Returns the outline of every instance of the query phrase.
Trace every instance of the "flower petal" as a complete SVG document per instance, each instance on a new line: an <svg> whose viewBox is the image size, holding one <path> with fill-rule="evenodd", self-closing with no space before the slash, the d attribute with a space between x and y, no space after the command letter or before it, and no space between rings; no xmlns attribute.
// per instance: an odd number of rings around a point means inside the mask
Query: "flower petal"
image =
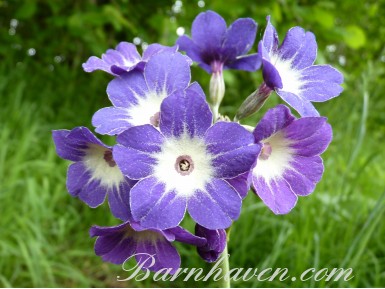
<svg viewBox="0 0 385 289"><path fill-rule="evenodd" d="M209 229L223 229L229 227L233 221L239 217L242 202L241 198L235 190L226 181L218 179L213 179L212 182L206 185L205 191L196 191L194 195L188 200L188 211L192 218L199 224Z"/></svg>
<svg viewBox="0 0 385 289"><path fill-rule="evenodd" d="M166 230L167 231L175 235L175 241L176 241L196 246L204 246L206 243L206 239L192 234L190 232L179 226L177 227Z"/></svg>
<svg viewBox="0 0 385 289"><path fill-rule="evenodd" d="M111 211L114 216L124 221L131 219L132 215L131 216L130 201L130 192L131 188L136 182L127 179L118 186L120 187L113 187L108 193L108 200Z"/></svg>
<svg viewBox="0 0 385 289"><path fill-rule="evenodd" d="M69 166L67 174L67 188L69 192L72 196L77 197L93 209L103 203L107 193L107 189L100 185L100 181L96 180L92 180L91 175L86 169L82 162L77 162Z"/></svg>
<svg viewBox="0 0 385 289"><path fill-rule="evenodd" d="M162 230L178 226L184 216L186 208L186 199L182 197L178 197L174 191L168 192L165 191L165 185L161 183L154 177L149 177L140 181L131 189L131 208L134 219L139 222L142 227L147 228L152 228Z"/></svg>
<svg viewBox="0 0 385 289"><path fill-rule="evenodd" d="M190 64L187 62L186 57L178 52L172 53L166 52L162 52L152 56L145 67L144 72L145 77L149 90L158 94L165 94L168 96L177 91L186 88L189 84L191 76L190 73Z"/></svg>
<svg viewBox="0 0 385 289"><path fill-rule="evenodd" d="M343 75L336 69L328 65L315 65L308 67L301 71L301 79L304 83L301 88L301 93L307 100L317 102L321 102L326 101L339 95L343 90L341 86L343 79Z"/></svg>
<svg viewBox="0 0 385 289"><path fill-rule="evenodd" d="M268 182L262 177L253 175L252 182L254 189L256 193L269 208L271 210L276 214L287 214L293 209L296 204L298 198L291 190L287 182L283 179L272 179Z"/></svg>
<svg viewBox="0 0 385 289"><path fill-rule="evenodd" d="M115 107L128 108L132 106L137 104L139 98L143 98L149 91L143 73L139 71L133 71L124 74L119 77L115 78L108 84L107 89L107 93L110 100Z"/></svg>
<svg viewBox="0 0 385 289"><path fill-rule="evenodd" d="M166 98L161 105L160 129L163 134L167 136L180 136L184 133L188 133L191 137L198 136L202 136L210 126L212 122L212 114L206 101L198 94L191 89L184 92L180 91Z"/></svg>
<svg viewBox="0 0 385 289"><path fill-rule="evenodd" d="M112 135L117 135L131 127L132 125L130 122L131 116L130 118L129 111L125 108L107 107L99 110L93 115L92 120L92 124L95 128L95 131L101 134Z"/></svg>
<svg viewBox="0 0 385 289"><path fill-rule="evenodd" d="M167 52L172 53L177 51L177 47L175 46L169 47L171 46L166 46L156 43L152 44L151 44L144 50L142 60L147 62L152 56L158 53L165 52Z"/></svg>
<svg viewBox="0 0 385 289"><path fill-rule="evenodd" d="M305 118L302 118L295 121L285 128L283 130L286 138L292 142L291 147L295 149L296 154L299 155L309 157L313 156L318 155L324 152L330 143L332 139L332 129L330 124L326 123L326 118L320 117L309 117Z"/></svg>
<svg viewBox="0 0 385 289"><path fill-rule="evenodd" d="M257 54L249 54L251 55L247 55L240 57L239 57L234 61L225 65L224 68L241 70L248 71L252 72L258 70L261 66L261 59L259 55Z"/></svg>
<svg viewBox="0 0 385 289"><path fill-rule="evenodd" d="M294 121L295 117L291 113L289 108L284 105L278 105L273 108L268 110L263 117L259 122L253 132L254 137L256 142L259 142L269 137L280 130L286 127Z"/></svg>
<svg viewBox="0 0 385 289"><path fill-rule="evenodd" d="M251 133L238 124L230 122L216 122L207 132L205 136L208 151L214 155L213 165L216 169L216 176L220 178L233 178L250 170L251 167L255 161L256 156L258 155L261 148L260 144L254 144L254 138Z"/></svg>
<svg viewBox="0 0 385 289"><path fill-rule="evenodd" d="M257 25L253 19L249 18L239 18L231 24L226 33L222 46L224 50L223 52L225 59L233 59L240 55L244 55L251 49L256 37Z"/></svg>
<svg viewBox="0 0 385 289"><path fill-rule="evenodd" d="M116 264L120 264L124 263L127 259L135 253L137 245L134 239L125 237L124 231L109 231L110 227L106 227L105 230L107 232L101 233L104 235L100 235L95 232L102 230L104 228L100 226L98 230L93 231L94 227L92 227L90 231L91 235L95 236L99 236L95 243L95 251L96 255L101 256L103 261L107 261ZM119 228L122 226L118 226Z"/></svg>
<svg viewBox="0 0 385 289"><path fill-rule="evenodd" d="M115 145L113 149L113 157L119 168L125 176L131 179L136 180L147 177L151 174L153 170L153 166L155 163L155 159L149 154L145 152L136 150L136 149L125 147L121 145Z"/></svg>
<svg viewBox="0 0 385 289"><path fill-rule="evenodd" d="M191 32L193 41L202 48L210 54L214 54L221 48L222 42L227 30L227 26L225 20L218 14L212 11L207 11L201 13L197 16L193 22Z"/></svg>
<svg viewBox="0 0 385 289"><path fill-rule="evenodd" d="M201 48L196 45L192 39L185 35L181 35L178 39L176 43L179 47L179 50L184 51L185 51L188 56L194 61L200 63L204 62L204 61L201 57Z"/></svg>
<svg viewBox="0 0 385 289"><path fill-rule="evenodd" d="M286 60L290 59L293 68L299 70L307 67L312 65L316 59L317 53L317 45L316 40L314 34L310 32L306 32L303 28L299 27L292 27L287 33L279 49L279 53L281 58Z"/></svg>
<svg viewBox="0 0 385 289"><path fill-rule="evenodd" d="M251 179L249 178L250 174L250 172L246 172L246 173L240 175L234 178L228 179L225 180L238 192L238 193L241 197L243 200L245 198L250 188Z"/></svg>
<svg viewBox="0 0 385 289"><path fill-rule="evenodd" d="M271 24L270 20L270 16L268 16L266 17L267 23L267 27L266 25L265 31L263 36L262 41L264 47L267 51L268 53L276 51L278 48L279 41L277 32L273 25Z"/></svg>
<svg viewBox="0 0 385 289"><path fill-rule="evenodd" d="M206 99L206 96L202 88L199 84L198 82L194 82L190 84L186 89L187 92L185 93L189 94L189 91L192 91L199 95L204 99Z"/></svg>
<svg viewBox="0 0 385 289"><path fill-rule="evenodd" d="M85 155L86 151L90 144L95 144L107 148L109 147L105 145L86 127L76 127L70 131L68 130L56 130L52 131L52 135L56 150L57 153L61 158L72 161L81 161Z"/></svg>
<svg viewBox="0 0 385 289"><path fill-rule="evenodd" d="M304 117L319 116L319 114L311 102L301 97L290 92L284 91L277 89L276 91L279 96L292 107L302 116Z"/></svg>
<svg viewBox="0 0 385 289"><path fill-rule="evenodd" d="M195 231L196 235L207 239L207 243L203 246L197 248L198 253L201 257L201 258L207 262L215 262L220 256L224 250L226 246L227 242L226 231L222 229L216 230L210 230L203 227L196 223Z"/></svg>
<svg viewBox="0 0 385 289"><path fill-rule="evenodd" d="M126 131L120 134L117 138L117 142L122 145L142 152L151 153L160 152L162 143L163 143L164 139L163 135L154 127L151 125L145 125L141 126L133 127Z"/></svg>
<svg viewBox="0 0 385 289"><path fill-rule="evenodd" d="M147 268L152 271L158 271L165 268L171 268L170 274L174 274L180 266L181 260L179 254L176 250L171 243L164 239L158 239L155 244L150 241L145 241L138 243L137 250L137 254L143 254L141 255L136 255L137 262L140 264L143 264L143 268ZM147 261L149 256L147 255L152 255L155 261L154 265Z"/></svg>
<svg viewBox="0 0 385 289"><path fill-rule="evenodd" d="M296 156L291 162L291 168L285 171L283 176L286 181L290 186L291 190L298 195L304 196L308 195L314 191L316 183L318 183L322 176L324 169L322 160L320 156L308 157Z"/></svg>

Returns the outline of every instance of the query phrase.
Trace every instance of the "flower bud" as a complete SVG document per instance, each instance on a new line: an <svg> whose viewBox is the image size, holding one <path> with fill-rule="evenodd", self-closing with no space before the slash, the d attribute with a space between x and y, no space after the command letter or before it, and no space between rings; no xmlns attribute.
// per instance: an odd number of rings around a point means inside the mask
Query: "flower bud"
<svg viewBox="0 0 385 289"><path fill-rule="evenodd" d="M240 120L249 116L253 114L259 110L264 104L267 99L270 95L273 90L268 86L264 83L258 88L258 89L248 96L245 100L241 105L235 117L235 120Z"/></svg>

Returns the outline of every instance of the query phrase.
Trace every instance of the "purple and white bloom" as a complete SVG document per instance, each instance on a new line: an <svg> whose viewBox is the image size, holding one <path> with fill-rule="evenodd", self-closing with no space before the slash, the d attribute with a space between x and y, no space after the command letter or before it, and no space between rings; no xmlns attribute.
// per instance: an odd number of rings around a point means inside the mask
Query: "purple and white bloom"
<svg viewBox="0 0 385 289"><path fill-rule="evenodd" d="M267 20L267 26L263 37L258 46L258 53L262 60L264 81L271 90L275 90L280 97L297 111L302 116L319 116L319 114L311 102L323 102L339 95L342 91L343 75L336 69L329 65L313 65L317 55L317 44L314 34L306 31L300 27L291 28L287 33L280 47L277 32L270 22L270 18L268 15Z"/></svg>
<svg viewBox="0 0 385 289"><path fill-rule="evenodd" d="M120 225L111 227L93 226L90 230L91 237L98 237L95 243L95 251L96 255L101 256L103 260L116 264L121 264L134 255L141 267L153 271L158 271L162 269L170 269L170 274L174 274L180 266L181 261L180 256L176 249L170 242L176 241L197 246L205 246L206 239L195 236L181 227L177 227L162 231L153 229L149 230L142 227L137 223L128 221Z"/></svg>
<svg viewBox="0 0 385 289"><path fill-rule="evenodd" d="M224 250L226 246L227 242L227 237L225 229L214 230L210 230L203 227L196 223L195 232L196 236L202 237L206 239L207 241L205 245L197 247L197 251L201 258L207 262L211 263L217 261L220 256Z"/></svg>
<svg viewBox="0 0 385 289"><path fill-rule="evenodd" d="M179 45L179 50L185 51L187 55L201 67L209 73L222 72L223 69L234 69L252 71L259 69L261 62L257 54L253 54L247 55L254 43L257 29L257 25L253 19L249 18L241 18L232 23L229 28L223 18L218 14L212 11L201 12L194 20L191 29L192 39L184 35L177 40L177 45Z"/></svg>
<svg viewBox="0 0 385 289"><path fill-rule="evenodd" d="M252 171L252 185L256 193L271 210L276 214L285 214L291 211L296 204L298 196L306 196L313 192L317 183L319 182L322 176L324 168L322 159L320 156L327 148L332 139L332 129L325 117L306 117L297 119L291 114L289 109L283 105L280 105L268 111L258 124L253 132L256 142L260 142L263 146L255 166Z"/></svg>
<svg viewBox="0 0 385 289"><path fill-rule="evenodd" d="M176 46L172 47L165 46L158 44L151 44L145 49L143 53L143 57L140 56L135 45L131 43L125 42L120 42L115 49L109 49L99 58L95 56L92 56L82 65L85 72L92 72L96 70L102 70L112 75L117 76L121 75L126 72L136 69L143 70L146 64L153 55L160 52L167 51L171 53L176 51Z"/></svg>
<svg viewBox="0 0 385 289"><path fill-rule="evenodd" d="M203 99L205 96L199 85L195 82L189 86L191 76L190 73L190 66L185 56L177 52L173 53L163 52L152 56L145 67L143 72L135 70L114 79L108 84L107 91L108 96L113 106L100 109L93 115L92 124L96 127L95 131L101 134L115 135L120 133L133 126L137 126L146 124L159 125L159 117L160 105L165 98L179 90L187 89L197 91Z"/></svg>
<svg viewBox="0 0 385 289"><path fill-rule="evenodd" d="M114 216L124 221L131 216L129 204L129 193L131 188L135 182L124 177L114 160L112 154L112 148L104 144L86 127L77 127L72 130L56 130L52 132L57 154L62 158L74 162L68 167L67 178L67 187L68 191L72 196L77 197L91 207L94 208L101 205L104 201L107 194L109 205Z"/></svg>
<svg viewBox="0 0 385 289"><path fill-rule="evenodd" d="M254 144L253 135L237 123L227 122L218 122L212 126L212 114L206 101L196 92L189 90L176 92L164 100L161 107L159 131L152 125L132 127L118 136L117 141L119 145L114 146L113 153L116 162L126 177L139 181L131 190L130 201L133 218L146 228L154 228L162 230L175 227L181 222L187 210L193 219L199 224L209 229L219 229L229 227L233 220L237 219L240 213L242 199L235 189L225 179L234 178L249 171L255 160L255 156L260 152L260 144Z"/></svg>

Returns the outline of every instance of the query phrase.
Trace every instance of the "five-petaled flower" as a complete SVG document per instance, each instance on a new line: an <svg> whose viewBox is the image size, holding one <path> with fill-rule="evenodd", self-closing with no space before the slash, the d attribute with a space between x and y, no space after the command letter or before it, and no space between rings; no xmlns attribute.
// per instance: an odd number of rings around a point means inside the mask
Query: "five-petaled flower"
<svg viewBox="0 0 385 289"><path fill-rule="evenodd" d="M177 41L180 50L185 51L188 56L200 66L209 73L221 72L224 69L234 69L252 71L259 69L261 62L257 54L253 54L247 55L254 43L257 29L257 25L253 19L249 18L242 18L238 19L227 28L225 20L218 14L212 11L207 11L199 14L193 22L191 31L192 35L191 39L183 34Z"/></svg>
<svg viewBox="0 0 385 289"><path fill-rule="evenodd" d="M289 109L283 105L280 105L268 111L256 127L253 133L256 141L262 143L262 149L255 166L252 171L252 185L255 191L267 206L276 214L285 214L291 211L296 204L298 196L304 196L308 195L314 191L316 183L320 181L324 169L322 160L320 156L327 148L332 139L332 130L325 117L306 117L297 119L291 114Z"/></svg>
<svg viewBox="0 0 385 289"><path fill-rule="evenodd" d="M82 65L85 72L92 72L96 70L101 70L113 75L118 76L123 74L128 71L135 70L133 69L143 70L146 64L153 55L157 53L165 51L171 53L176 51L176 47L169 47L158 44L151 44L145 49L143 53L143 57L140 56L135 45L131 43L125 42L120 42L115 49L108 49L105 54L103 54L101 58L94 56L92 56Z"/></svg>
<svg viewBox="0 0 385 289"><path fill-rule="evenodd" d="M218 122L212 126L212 114L206 101L198 94L192 91L187 90L175 93L164 100L161 107L160 118L160 131L150 125L133 127L124 132L117 137L118 144L113 149L113 156L118 166L127 177L139 181L131 190L131 207L133 218L146 228L167 229L179 225L185 214L186 208L194 220L201 225L209 229L216 229L227 228L239 216L241 207L241 196L225 179L235 178L249 171L255 160L255 155L259 154L260 144L254 144L253 135L237 123L223 122Z"/></svg>
<svg viewBox="0 0 385 289"><path fill-rule="evenodd" d="M162 231L154 229L145 229L136 222L132 221L128 221L120 225L111 227L93 226L90 230L91 237L98 236L95 245L95 253L104 260L116 264L121 264L134 255L141 267L154 271L158 271L162 269L168 269L170 274L174 274L180 266L181 261L178 252L171 242L176 241L200 247L206 245L206 239L201 237L195 236L181 227L172 228Z"/></svg>
<svg viewBox="0 0 385 289"><path fill-rule="evenodd" d="M291 28L287 33L280 47L277 32L270 22L270 17L267 17L267 26L262 39L258 46L258 53L262 60L262 70L265 83L271 90L275 90L280 97L297 111L302 116L319 116L319 114L311 102L323 102L339 95L342 91L343 75L336 69L328 65L313 65L317 55L317 45L314 34L310 32L305 32L303 28L299 27Z"/></svg>
<svg viewBox="0 0 385 289"><path fill-rule="evenodd" d="M108 84L107 93L113 106L101 109L95 113L92 119L92 124L96 127L95 131L101 134L115 135L120 133L133 126L137 126L147 124L158 126L160 106L163 99L179 90L187 89L196 91L204 97L204 94L198 83L195 82L190 85L190 65L185 56L177 52L162 52L153 55L146 65L143 72L137 70L126 73L114 79Z"/></svg>
<svg viewBox="0 0 385 289"><path fill-rule="evenodd" d="M57 153L61 158L75 162L69 166L67 176L67 189L72 196L77 197L91 207L95 208L104 202L106 195L108 195L108 201L112 212L114 216L125 221L130 217L129 194L131 188L135 182L124 177L113 159L111 147L107 146L94 136L88 128L84 127L78 127L71 130L59 130L53 131L53 138L56 148Z"/></svg>

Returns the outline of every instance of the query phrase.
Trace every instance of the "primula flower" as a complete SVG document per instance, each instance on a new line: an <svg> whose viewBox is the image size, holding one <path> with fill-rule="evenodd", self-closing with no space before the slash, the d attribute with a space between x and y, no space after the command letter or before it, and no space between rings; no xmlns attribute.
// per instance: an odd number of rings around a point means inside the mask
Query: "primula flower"
<svg viewBox="0 0 385 289"><path fill-rule="evenodd" d="M311 102L323 102L339 95L342 91L341 83L343 82L343 75L337 70L329 65L313 65L317 55L317 45L314 34L310 32L305 32L303 28L299 27L291 28L287 33L281 45L278 48L279 42L277 32L270 22L270 17L267 17L267 26L263 37L258 46L258 51L259 55L262 59L263 71L263 76L266 84L271 90L275 90L280 97L297 111L302 116L318 116L319 114Z"/></svg>
<svg viewBox="0 0 385 289"><path fill-rule="evenodd" d="M145 49L143 53L143 57L140 56L135 45L131 43L125 42L120 42L115 49L108 49L105 54L103 54L101 58L94 56L92 56L82 65L85 72L92 72L96 70L102 70L106 72L115 76L118 76L128 71L130 71L136 68L142 71L146 64L153 55L160 52L167 51L171 53L176 51L176 47L169 47L158 44L151 44Z"/></svg>
<svg viewBox="0 0 385 289"><path fill-rule="evenodd" d="M237 123L223 122L218 122L212 126L212 114L207 103L200 95L193 91L186 90L178 92L166 98L162 103L160 115L160 131L150 125L132 127L118 136L117 140L119 145L114 146L113 152L114 158L123 173L131 179L140 180L131 190L131 207L133 218L146 228L166 229L177 226L184 217L186 209L194 220L201 225L209 229L217 229L229 227L233 221L239 216L241 205L241 198L237 191L224 179L231 179L249 171L260 149L260 144L253 144L253 135Z"/></svg>
<svg viewBox="0 0 385 289"><path fill-rule="evenodd" d="M176 241L197 246L205 246L206 239L195 236L181 227L177 227L162 231L153 229L149 230L145 229L135 222L128 221L120 225L111 227L93 226L90 230L91 237L98 237L95 243L95 253L104 260L116 264L121 264L134 255L138 263L144 268L154 271L158 271L165 268L173 269L169 272L173 275L180 266L181 260L176 248L170 243Z"/></svg>
<svg viewBox="0 0 385 289"><path fill-rule="evenodd" d="M108 85L107 90L108 96L114 107L102 108L93 115L92 123L96 128L96 133L112 135L118 134L133 126L148 124L152 124L158 127L160 106L163 99L179 90L187 89L197 91L204 97L204 93L198 84L194 83L189 86L190 80L190 66L183 55L177 52L173 53L163 52L152 56L143 71L132 71L112 80Z"/></svg>
<svg viewBox="0 0 385 289"><path fill-rule="evenodd" d="M276 214L287 214L295 205L299 196L304 196L308 195L314 191L316 183L320 181L324 169L322 160L320 156L327 148L332 139L332 130L325 117L306 117L297 119L291 114L289 109L285 105L280 105L268 111L256 127L253 133L256 141L262 143L263 146L255 167L252 171L252 185L256 193L271 210Z"/></svg>
<svg viewBox="0 0 385 289"><path fill-rule="evenodd" d="M218 14L212 11L207 11L199 14L193 22L191 31L192 35L191 39L183 34L177 41L180 50L185 51L188 56L200 66L209 73L221 72L224 69L234 69L252 71L259 69L261 63L259 57L255 54L246 55L250 50L255 40L257 25L253 19L249 18L242 18L238 19L227 28L225 20Z"/></svg>
<svg viewBox="0 0 385 289"><path fill-rule="evenodd" d="M135 182L124 177L113 159L111 147L105 145L97 138L92 133L87 127L78 127L71 130L57 130L52 132L57 154L62 158L75 162L69 166L67 176L67 189L72 196L77 197L91 207L94 208L101 205L104 201L107 194L109 205L114 216L125 221L130 217L129 198L129 193L132 186Z"/></svg>
<svg viewBox="0 0 385 289"><path fill-rule="evenodd" d="M201 258L207 262L211 263L217 261L220 256L224 250L226 246L227 242L227 237L225 229L214 230L210 230L203 227L196 223L195 232L196 236L202 237L206 239L207 241L205 245L197 247L197 251Z"/></svg>

